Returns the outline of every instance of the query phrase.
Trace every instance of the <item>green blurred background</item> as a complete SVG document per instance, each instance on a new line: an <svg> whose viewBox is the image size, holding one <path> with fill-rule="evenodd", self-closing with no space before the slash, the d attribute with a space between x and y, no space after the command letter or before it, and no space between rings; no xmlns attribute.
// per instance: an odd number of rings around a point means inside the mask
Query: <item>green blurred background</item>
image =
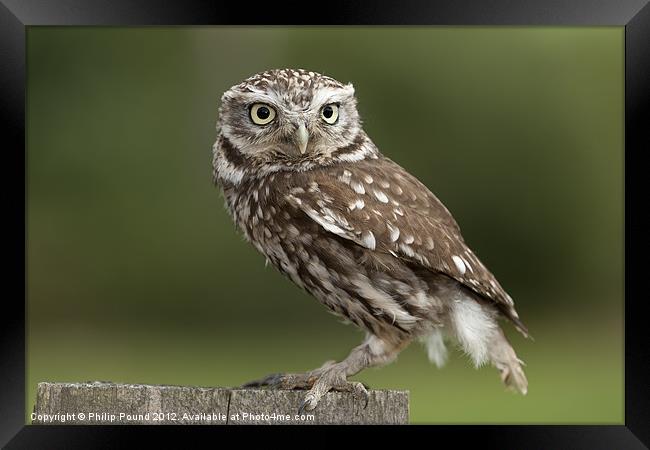
<svg viewBox="0 0 650 450"><path fill-rule="evenodd" d="M494 368L473 369L467 358L456 350L442 371L429 363L419 343L411 346L389 367L366 370L356 377L376 388L408 389L411 393L411 420L415 423L623 423L623 28L540 28L490 27L277 28L213 27L179 28L84 28L28 27L27 176L27 413L32 410L37 382L101 380L138 383L232 386L275 371L304 371L345 356L364 336L358 329L343 325L319 304L282 277L235 232L217 189L211 183L211 153L219 98L223 91L255 72L278 67L303 67L354 83L365 128L379 148L425 182L453 212L471 246L511 294L536 341L526 341L507 325L507 332L526 366L530 387L527 398L504 391Z"/></svg>

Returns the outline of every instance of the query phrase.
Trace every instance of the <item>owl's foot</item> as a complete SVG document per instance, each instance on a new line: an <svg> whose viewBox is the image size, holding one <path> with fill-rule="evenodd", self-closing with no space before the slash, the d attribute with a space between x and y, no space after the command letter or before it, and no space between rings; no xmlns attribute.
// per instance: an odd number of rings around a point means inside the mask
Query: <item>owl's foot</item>
<svg viewBox="0 0 650 450"><path fill-rule="evenodd" d="M272 389L310 389L317 379L309 373L298 373L294 374L280 373L271 374L262 378L245 383L240 387L245 388L251 388L266 387Z"/></svg>
<svg viewBox="0 0 650 450"><path fill-rule="evenodd" d="M246 384L242 387L258 387L267 386L272 388L289 389L309 389L299 407L298 414L315 409L322 397L330 391L347 392L352 393L355 399L360 402L363 408L367 407L369 399L367 388L363 383L346 380L348 376L353 376L368 367L387 363L393 360L397 355L411 340L405 339L394 342L382 339L370 334L363 343L352 350L348 357L340 362L329 361L319 368L304 374L274 374Z"/></svg>
<svg viewBox="0 0 650 450"><path fill-rule="evenodd" d="M329 369L322 372L306 395L303 401L299 407L298 414L315 409L322 397L330 391L345 392L353 393L355 400L359 401L364 409L368 406L369 395L365 385L360 382L346 380L345 372L340 365L335 364Z"/></svg>
<svg viewBox="0 0 650 450"><path fill-rule="evenodd" d="M273 389L288 389L307 390L312 388L316 381L321 375L325 371L335 364L335 361L328 361L319 368L305 373L274 373L259 379L248 382L240 386L243 388L252 388L265 387Z"/></svg>

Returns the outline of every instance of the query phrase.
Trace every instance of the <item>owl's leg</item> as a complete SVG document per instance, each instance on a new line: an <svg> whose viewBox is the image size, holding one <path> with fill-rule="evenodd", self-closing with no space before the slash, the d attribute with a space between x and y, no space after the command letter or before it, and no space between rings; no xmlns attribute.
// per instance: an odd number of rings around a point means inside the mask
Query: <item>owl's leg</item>
<svg viewBox="0 0 650 450"><path fill-rule="evenodd" d="M409 340L402 340L397 343L387 341L370 334L363 343L353 349L347 358L340 362L321 368L320 372L299 408L299 415L304 410L313 410L323 396L331 390L353 393L356 398L363 402L365 408L368 402L368 393L362 382L348 381L347 377L352 376L369 367L386 364L394 360L399 352L408 344Z"/></svg>
<svg viewBox="0 0 650 450"><path fill-rule="evenodd" d="M514 350L501 329L498 328L492 339L489 354L491 362L500 372L502 382L509 388L518 391L524 395L527 395L528 386L528 382L525 374L522 368L523 362L517 356Z"/></svg>
<svg viewBox="0 0 650 450"><path fill-rule="evenodd" d="M479 367L489 361L500 371L502 380L507 387L515 389L525 395L527 391L528 383L522 367L523 362L519 359L498 324L496 318L498 313L494 307L483 304L473 297L461 293L455 297L449 317L454 336L467 354L473 359L475 366Z"/></svg>

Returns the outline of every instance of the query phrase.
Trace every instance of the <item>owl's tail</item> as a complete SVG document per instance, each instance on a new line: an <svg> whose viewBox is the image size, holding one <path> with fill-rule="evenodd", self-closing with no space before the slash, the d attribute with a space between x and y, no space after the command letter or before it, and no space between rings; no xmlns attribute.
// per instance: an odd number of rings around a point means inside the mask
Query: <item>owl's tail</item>
<svg viewBox="0 0 650 450"><path fill-rule="evenodd" d="M524 364L517 356L514 350L500 328L496 328L491 344L489 346L489 357L491 362L500 372L503 383L509 388L514 389L526 396L528 388L528 382L522 367Z"/></svg>

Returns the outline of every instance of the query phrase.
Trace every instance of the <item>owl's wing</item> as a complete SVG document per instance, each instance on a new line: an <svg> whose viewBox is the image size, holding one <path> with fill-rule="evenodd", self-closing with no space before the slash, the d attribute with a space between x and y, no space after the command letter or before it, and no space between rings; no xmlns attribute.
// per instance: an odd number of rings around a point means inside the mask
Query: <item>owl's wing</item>
<svg viewBox="0 0 650 450"><path fill-rule="evenodd" d="M372 160L362 161L346 166L333 166L310 172L309 180L304 187L292 187L285 198L293 207L298 208L327 231L371 250L387 253L421 267L447 275L481 296L492 301L526 334L526 329L519 319L512 300L495 278L465 243L456 222L441 202L420 182L403 168L387 158L382 157Z"/></svg>

